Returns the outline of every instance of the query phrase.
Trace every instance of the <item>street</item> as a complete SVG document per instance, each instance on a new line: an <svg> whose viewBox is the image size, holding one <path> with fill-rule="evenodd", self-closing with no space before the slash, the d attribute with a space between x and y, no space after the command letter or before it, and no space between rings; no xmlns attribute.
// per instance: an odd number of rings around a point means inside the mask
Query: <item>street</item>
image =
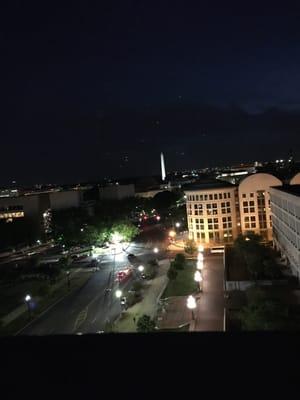
<svg viewBox="0 0 300 400"><path fill-rule="evenodd" d="M103 331L107 322L113 322L121 312L120 301L115 295L115 290L118 286L118 283L113 281L112 276L115 267L115 272L130 264L127 258L127 253L132 253L137 256L136 262L144 263L152 259L163 257L163 252L154 255L153 246L147 248L140 244L132 244L125 250L128 252L123 252L116 255L114 264L114 255L103 256L100 266L100 270L94 273L84 286L74 291L39 317L20 333L23 335L41 335L64 334L91 333L95 333L99 331ZM133 277L125 283L120 285L120 289L123 289L131 284ZM104 290L107 288L113 289L108 292Z"/></svg>

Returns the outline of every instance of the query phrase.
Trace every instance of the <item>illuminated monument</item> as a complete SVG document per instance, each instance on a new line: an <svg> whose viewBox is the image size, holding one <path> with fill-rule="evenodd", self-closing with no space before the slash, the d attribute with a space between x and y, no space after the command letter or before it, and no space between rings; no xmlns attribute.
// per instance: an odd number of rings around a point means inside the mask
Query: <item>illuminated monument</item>
<svg viewBox="0 0 300 400"><path fill-rule="evenodd" d="M165 167L164 156L162 152L160 156L161 160L161 173L162 181L165 181L166 176L166 172Z"/></svg>

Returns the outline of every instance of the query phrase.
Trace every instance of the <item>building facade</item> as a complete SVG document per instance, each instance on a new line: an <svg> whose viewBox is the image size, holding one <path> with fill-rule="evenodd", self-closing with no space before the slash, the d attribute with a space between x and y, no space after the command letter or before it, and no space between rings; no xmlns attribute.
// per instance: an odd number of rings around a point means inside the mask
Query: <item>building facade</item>
<svg viewBox="0 0 300 400"><path fill-rule="evenodd" d="M270 202L270 196L269 192L271 186L277 186L282 185L282 182L277 178L270 174L264 173L257 173L247 177L241 181L238 188L239 196L240 219L242 233L244 234L250 231L256 234L261 235L265 240L270 241L272 240L272 218Z"/></svg>
<svg viewBox="0 0 300 400"><path fill-rule="evenodd" d="M236 238L239 232L238 225L239 220L237 202L237 187L225 182L215 182L192 186L190 189L185 189L187 215L189 238L194 240L198 243L213 245L226 242L230 242Z"/></svg>
<svg viewBox="0 0 300 400"><path fill-rule="evenodd" d="M288 265L292 268L292 272L300 279L300 184L296 184L294 185L280 186L271 188L270 192L273 227L273 239L274 247L281 252L282 256L284 256Z"/></svg>
<svg viewBox="0 0 300 400"><path fill-rule="evenodd" d="M99 196L100 200L122 200L122 199L135 196L135 188L134 184L123 185L115 184L116 185L111 185L104 187L100 187L99 190Z"/></svg>
<svg viewBox="0 0 300 400"><path fill-rule="evenodd" d="M232 242L240 233L245 234L252 232L260 235L267 241L272 241L272 217L270 201L270 187L283 185L281 181L272 175L264 173L257 173L246 177L236 186L226 182L217 181L209 184L205 183L197 185L191 185L186 191L185 189L189 238L194 240L199 243L203 243L209 246L213 246L217 244Z"/></svg>

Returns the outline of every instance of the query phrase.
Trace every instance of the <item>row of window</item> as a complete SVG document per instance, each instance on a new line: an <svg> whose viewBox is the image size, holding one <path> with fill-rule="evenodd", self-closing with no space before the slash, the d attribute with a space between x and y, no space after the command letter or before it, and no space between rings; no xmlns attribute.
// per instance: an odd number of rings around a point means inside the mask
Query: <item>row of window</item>
<svg viewBox="0 0 300 400"><path fill-rule="evenodd" d="M23 211L20 211L16 212L5 212L0 213L0 219L17 218L24 217L24 213Z"/></svg>
<svg viewBox="0 0 300 400"><path fill-rule="evenodd" d="M192 201L201 201L214 200L223 199L227 199L231 198L231 193L229 192L225 192L227 193L221 193L207 194L193 195L189 195L187 196L187 200Z"/></svg>
<svg viewBox="0 0 300 400"><path fill-rule="evenodd" d="M208 232L208 239L213 240L217 242L220 240L220 236L219 232ZM228 239L232 238L233 235L231 230L229 230L223 234L223 236L226 241L227 237ZM203 232L196 232L196 238L199 239L203 239L203 241L206 237L205 233Z"/></svg>

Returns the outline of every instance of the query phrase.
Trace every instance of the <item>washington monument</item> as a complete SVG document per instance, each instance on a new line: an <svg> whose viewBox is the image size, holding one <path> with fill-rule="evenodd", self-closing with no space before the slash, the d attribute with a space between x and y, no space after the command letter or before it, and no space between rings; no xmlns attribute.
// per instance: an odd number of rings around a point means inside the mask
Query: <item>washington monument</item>
<svg viewBox="0 0 300 400"><path fill-rule="evenodd" d="M162 181L165 181L166 176L166 172L165 167L164 156L162 152L160 156L161 160L161 173Z"/></svg>

